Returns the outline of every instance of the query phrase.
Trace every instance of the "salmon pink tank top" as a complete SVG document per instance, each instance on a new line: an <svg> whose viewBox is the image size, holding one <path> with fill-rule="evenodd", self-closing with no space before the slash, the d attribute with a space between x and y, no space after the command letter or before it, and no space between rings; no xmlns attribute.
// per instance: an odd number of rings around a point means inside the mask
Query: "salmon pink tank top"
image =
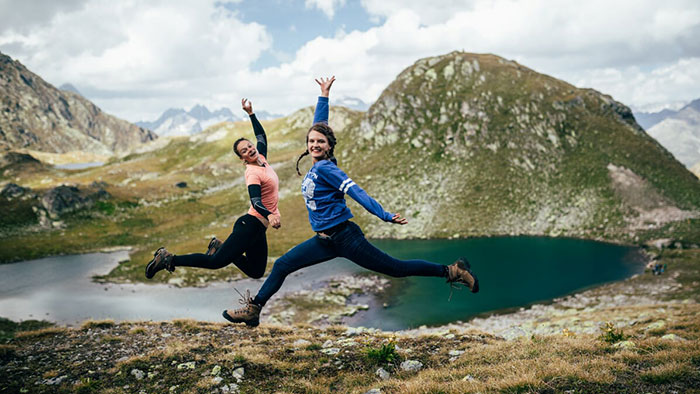
<svg viewBox="0 0 700 394"><path fill-rule="evenodd" d="M276 215L280 215L278 207L278 200L279 180L273 168L268 164L266 158L262 155L258 155L265 166L246 165L245 178L246 186L258 183L261 187L261 199L263 204L267 210ZM261 218L266 219L251 206L248 212L248 214Z"/></svg>

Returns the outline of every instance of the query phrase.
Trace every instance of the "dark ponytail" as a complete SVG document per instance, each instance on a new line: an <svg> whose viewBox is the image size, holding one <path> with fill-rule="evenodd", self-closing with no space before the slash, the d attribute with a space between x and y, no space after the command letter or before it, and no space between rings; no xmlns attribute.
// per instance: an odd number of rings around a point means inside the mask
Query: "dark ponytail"
<svg viewBox="0 0 700 394"><path fill-rule="evenodd" d="M334 148L337 142L336 138L332 129L328 124L324 123L316 123L311 127L307 133L306 142L308 147L308 134L312 131L316 131L324 135L328 140L330 147L329 151L326 158L332 162L337 165L337 161L334 156ZM303 175L299 172L299 163L302 158L309 154L308 148L299 157L296 164L296 170L299 176Z"/></svg>
<svg viewBox="0 0 700 394"><path fill-rule="evenodd" d="M299 170L299 163L301 159L307 155L309 155L309 153L308 149L303 153L301 154L297 160L296 165L296 170L299 176L301 176L302 175L300 171Z"/></svg>

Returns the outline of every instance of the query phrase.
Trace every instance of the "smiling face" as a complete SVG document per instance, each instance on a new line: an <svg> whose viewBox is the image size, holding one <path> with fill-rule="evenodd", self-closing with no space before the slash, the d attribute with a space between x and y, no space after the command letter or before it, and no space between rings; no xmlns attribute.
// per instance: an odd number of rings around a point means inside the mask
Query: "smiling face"
<svg viewBox="0 0 700 394"><path fill-rule="evenodd" d="M246 140L242 140L237 144L236 148L239 155L244 162L249 163L255 163L258 158L258 153L256 149L250 141Z"/></svg>
<svg viewBox="0 0 700 394"><path fill-rule="evenodd" d="M307 148L312 159L314 163L328 158L328 153L331 148L328 138L323 134L315 130L311 130L307 136Z"/></svg>

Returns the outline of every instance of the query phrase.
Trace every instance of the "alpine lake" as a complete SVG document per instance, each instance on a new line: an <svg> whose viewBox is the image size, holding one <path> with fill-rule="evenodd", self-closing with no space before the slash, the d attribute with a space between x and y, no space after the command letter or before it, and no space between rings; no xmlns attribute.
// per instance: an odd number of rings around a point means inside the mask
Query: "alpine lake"
<svg viewBox="0 0 700 394"><path fill-rule="evenodd" d="M371 240L375 246L400 259L423 259L449 265L460 256L467 258L480 282L480 291L472 295L468 289L451 289L444 279L423 277L391 278L391 285L383 293L357 296L371 307L345 319L347 325L379 328L385 330L398 330L426 326L436 326L541 303L608 282L622 280L644 271L645 258L638 248L577 239L534 237L493 237L455 240ZM41 319L69 325L77 324L86 319L145 320L167 320L181 318L221 322L222 309L238 307L236 289L242 292L249 289L253 295L262 284L262 280L245 279L232 283L214 283L202 288L181 288L160 284L106 284L92 282L92 276L107 273L121 261L128 259L128 251L52 257L18 263L0 265L0 316L14 320ZM320 285L332 277L347 275L366 275L367 271L344 259L335 259L325 263L306 268L289 276L278 295Z"/></svg>

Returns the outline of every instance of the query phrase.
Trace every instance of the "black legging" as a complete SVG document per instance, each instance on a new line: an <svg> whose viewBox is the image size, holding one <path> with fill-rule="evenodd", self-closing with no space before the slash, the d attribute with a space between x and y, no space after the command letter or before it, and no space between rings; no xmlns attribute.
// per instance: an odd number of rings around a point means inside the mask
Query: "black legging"
<svg viewBox="0 0 700 394"><path fill-rule="evenodd" d="M235 222L232 232L213 256L200 253L195 253L181 256L177 255L173 257L173 265L178 266L197 267L211 269L219 269L233 263L244 273L252 278L261 278L265 273L268 252L266 238L266 228L257 218L249 214L245 214Z"/></svg>

